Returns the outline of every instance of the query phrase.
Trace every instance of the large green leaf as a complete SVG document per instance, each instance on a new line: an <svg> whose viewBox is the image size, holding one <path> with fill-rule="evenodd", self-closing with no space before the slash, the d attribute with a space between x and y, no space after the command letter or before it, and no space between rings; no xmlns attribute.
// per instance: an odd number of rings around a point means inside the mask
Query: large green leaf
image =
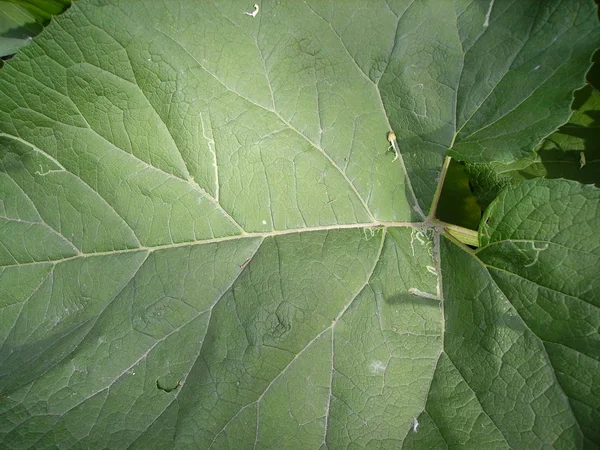
<svg viewBox="0 0 600 450"><path fill-rule="evenodd" d="M568 118L572 92L579 87L600 33L592 1L532 1L263 2L254 18L251 5L238 2L88 2L81 0L0 70L0 443L5 448L490 448L577 448L598 446L598 308L599 190L573 182L534 180L509 188L489 207L480 226L481 248L475 253L453 240L435 218L443 158L448 150L472 161L512 160L525 153ZM393 128L402 154L394 162L385 136Z"/></svg>
<svg viewBox="0 0 600 450"><path fill-rule="evenodd" d="M583 183L600 185L600 90L600 65L596 62L588 73L588 85L575 93L572 116L569 121L541 143L534 154L528 155L512 163L495 162L483 163L469 163L465 166L473 191L481 207L486 208L504 187L528 179L539 177L572 179ZM466 201L467 196L462 196L461 200Z"/></svg>

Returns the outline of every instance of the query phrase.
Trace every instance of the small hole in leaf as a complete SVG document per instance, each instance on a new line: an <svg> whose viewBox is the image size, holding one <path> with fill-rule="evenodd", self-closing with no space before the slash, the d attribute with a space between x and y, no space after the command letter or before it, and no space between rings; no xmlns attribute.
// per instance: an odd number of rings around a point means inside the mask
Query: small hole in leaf
<svg viewBox="0 0 600 450"><path fill-rule="evenodd" d="M175 381L170 377L162 377L156 380L156 384L157 388L164 391L168 393L178 388L182 385L182 381Z"/></svg>

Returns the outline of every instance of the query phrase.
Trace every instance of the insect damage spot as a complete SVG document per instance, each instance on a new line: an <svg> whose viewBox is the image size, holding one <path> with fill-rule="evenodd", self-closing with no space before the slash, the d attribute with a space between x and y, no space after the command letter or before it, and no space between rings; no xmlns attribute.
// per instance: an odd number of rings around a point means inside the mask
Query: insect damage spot
<svg viewBox="0 0 600 450"><path fill-rule="evenodd" d="M376 360L371 363L369 367L371 372L375 374L378 374L386 371L387 365L385 364L381 361Z"/></svg>
<svg viewBox="0 0 600 450"><path fill-rule="evenodd" d="M414 418L412 427L412 431L415 433L417 433L418 432L419 422L417 418Z"/></svg>
<svg viewBox="0 0 600 450"><path fill-rule="evenodd" d="M433 294L422 291L416 288L409 288L408 290L409 294L425 298L439 301L440 299L438 295Z"/></svg>
<svg viewBox="0 0 600 450"><path fill-rule="evenodd" d="M50 174L51 173L59 172L63 172L65 171L61 169L59 170L51 169L44 171L42 165L39 165L40 170L39 171L35 171L35 175L42 176L46 176Z"/></svg>
<svg viewBox="0 0 600 450"><path fill-rule="evenodd" d="M157 388L164 391L168 393L178 388L184 384L180 381L182 380L174 381L173 381L171 377L161 377L156 380L156 384Z"/></svg>
<svg viewBox="0 0 600 450"><path fill-rule="evenodd" d="M421 230L413 228L411 235L411 240L410 244L412 252L412 256L415 256L415 248L414 246L416 240L419 244L426 247L428 254L433 257L433 251L432 247L433 243L431 234L431 230Z"/></svg>
<svg viewBox="0 0 600 450"><path fill-rule="evenodd" d="M400 154L400 150L398 145L396 136L394 132L395 131L389 131L387 135L388 142L391 144L388 150L394 149L393 150L395 154L394 158L392 162L397 160Z"/></svg>
<svg viewBox="0 0 600 450"><path fill-rule="evenodd" d="M363 228L361 229L363 234L364 239L367 241L374 237L380 231L384 229L381 227L366 227L368 228Z"/></svg>
<svg viewBox="0 0 600 450"><path fill-rule="evenodd" d="M254 4L254 10L250 12L246 11L245 10L244 14L252 17L256 17L257 13L258 15L259 9L260 9L258 4Z"/></svg>
<svg viewBox="0 0 600 450"><path fill-rule="evenodd" d="M485 17L485 21L484 22L483 27L488 27L490 22L490 18L493 8L495 0L491 0L489 4L487 12Z"/></svg>
<svg viewBox="0 0 600 450"><path fill-rule="evenodd" d="M543 246L539 248L535 247L535 242L531 242L532 249L536 252L535 255L534 259L529 263L523 266L523 267L527 268L532 266L536 264L538 261L540 252L544 251L548 248L548 244L547 243Z"/></svg>

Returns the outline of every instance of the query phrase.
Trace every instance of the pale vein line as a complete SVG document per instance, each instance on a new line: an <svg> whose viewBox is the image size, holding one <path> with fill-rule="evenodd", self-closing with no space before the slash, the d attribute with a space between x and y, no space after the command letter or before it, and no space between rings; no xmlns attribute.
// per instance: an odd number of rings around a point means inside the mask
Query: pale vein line
<svg viewBox="0 0 600 450"><path fill-rule="evenodd" d="M94 64L88 61L84 61L80 64L87 64L98 69L103 73L121 80L132 86L139 91L153 111L163 124L171 140L181 159L186 177L189 179L191 178L187 164L177 144L169 127L166 122L158 112L138 82L137 76L126 48L116 38L101 27L96 26L86 15L89 23L118 45L124 50L129 59L129 66L135 83L120 76L115 73L111 72L100 66ZM67 96L71 101L89 127L91 127L75 103ZM131 144L131 139L127 133L129 139ZM170 111L170 103L169 105L169 113ZM132 151L134 147L131 145Z"/></svg>
<svg viewBox="0 0 600 450"><path fill-rule="evenodd" d="M598 364L598 360L596 355L592 356L589 355L580 350L567 345L564 343L552 341L540 338L540 340L546 344L562 347L570 352L576 353L578 359L582 357L594 364ZM559 372L578 382L579 382L572 374L568 374L563 371L556 369L556 372ZM580 402L585 403L583 400L579 400ZM546 347L546 345L543 346Z"/></svg>
<svg viewBox="0 0 600 450"><path fill-rule="evenodd" d="M353 298L348 303L334 320L331 326L332 328L332 346L335 346L335 327L347 310L359 296L369 283L381 258L385 242L386 234L385 228L382 233L380 245L371 270L364 283ZM335 365L335 354L333 351L332 356L332 369L330 391L327 408L326 421L328 422L330 411L331 398L333 397L333 372ZM326 427L324 435L323 442L326 446L327 436L329 431Z"/></svg>
<svg viewBox="0 0 600 450"><path fill-rule="evenodd" d="M458 80L455 91L453 108L454 126L454 131L452 140L448 148L452 148L457 135L458 135L457 127L458 121L458 97L460 88L465 70L466 53L464 49L463 43L460 37L460 33L458 28L459 18L457 15L455 20L457 27L456 31L457 33L457 39L460 45L462 58L460 70L460 74ZM455 16L457 12L455 5Z"/></svg>
<svg viewBox="0 0 600 450"><path fill-rule="evenodd" d="M316 110L318 122L319 130L319 140L318 144L321 148L323 139L323 125L321 109L321 102L319 90L319 81L317 78L316 65L316 61L313 60L313 74L315 85ZM342 171L342 169L340 166L339 170Z"/></svg>
<svg viewBox="0 0 600 450"><path fill-rule="evenodd" d="M243 229L218 202L218 199L214 198L198 185L195 181L190 179L190 175L183 157L178 149L180 155L188 178L182 178L173 174L171 174L143 160L133 153L134 147L128 134L127 135L133 152L128 152L118 147L113 143L95 130L89 123L77 106L70 97L57 91L54 91L65 97L66 97L77 111L87 126L87 128L110 145L140 162L147 167L158 171L166 175L170 178L174 178L190 185L196 190L197 190L212 203L243 233ZM141 91L141 88L131 81L88 62L84 62L98 69L103 72L113 76L137 88ZM176 148L178 148L166 124L151 104L143 92L142 93L150 107L154 110L156 114L166 127ZM45 117L51 121L56 121L55 120L38 111L30 109L29 110ZM66 126L78 128L77 126L59 122ZM135 233L132 228L135 239L139 241ZM50 155L40 150L43 153L52 159ZM107 35L112 39L114 39L113 35ZM66 171L62 165L55 161L60 166ZM117 213L124 222L125 220ZM74 174L73 174L76 178L81 179ZM100 28L98 28L102 31L106 31ZM81 180L84 184L88 184ZM109 204L113 210L115 209ZM121 45L118 41L117 44ZM12 135L6 135L10 137Z"/></svg>
<svg viewBox="0 0 600 450"><path fill-rule="evenodd" d="M398 17L397 13L391 8L391 7L388 0L384 0L384 3L386 6L392 13L397 19Z"/></svg>
<svg viewBox="0 0 600 450"><path fill-rule="evenodd" d="M394 43L390 52L390 56L384 69L376 84L376 90L379 100L381 108L383 109L389 130L393 130L390 122L389 121L389 117L383 101L379 87L379 83L384 76L387 70L394 53L398 40L398 33L400 29L400 22L409 9L415 4L415 1L413 0L400 17L398 17L396 28L394 35ZM404 160L402 152L398 152L398 157L407 185L413 199L414 209L424 220L426 216L423 212L419 204L419 202L414 190L411 179L409 176L406 164Z"/></svg>
<svg viewBox="0 0 600 450"><path fill-rule="evenodd" d="M95 318L94 323L88 331L82 338L79 343L83 342L94 328L101 316L110 306L129 284L131 281L137 274L148 258L149 254L147 254L143 261L142 260L127 282L123 286L98 314ZM48 372L57 366L69 357L70 353L66 353L64 357L45 370L40 376ZM77 326L75 330L71 330L68 334L61 337L61 338L69 335L80 328L85 325L93 319L92 317ZM64 412L64 415L88 399L86 399ZM50 429L41 437L35 442L37 443L53 429ZM15 428L25 423L28 419L26 419L17 424ZM52 295L51 291L50 297ZM31 383L32 387L33 383Z"/></svg>
<svg viewBox="0 0 600 450"><path fill-rule="evenodd" d="M511 113L518 109L520 107L528 100L538 92L538 90L551 80L557 72L563 68L569 61L567 58L564 63L555 68L549 76L535 87L529 95L508 111L504 113L496 119L469 135L463 138L463 142L479 142L484 140L497 138L516 133L523 130L523 128L518 130L512 131L481 139L469 139L476 135L507 117Z"/></svg>
<svg viewBox="0 0 600 450"><path fill-rule="evenodd" d="M335 340L334 338L335 334L332 329L331 338L331 361L329 383L329 390L328 399L325 412L324 432L323 439L323 445L327 446L326 445L328 431L330 411L331 409L331 400L333 396L333 376L335 368L335 357L334 359L335 351Z"/></svg>
<svg viewBox="0 0 600 450"><path fill-rule="evenodd" d="M8 178L22 193L26 199L29 203L27 204L30 205L35 211L35 213L40 220L42 220L42 218L37 207L30 197L16 181L10 176L8 176ZM4 207L4 201L0 198L0 205L1 203Z"/></svg>
<svg viewBox="0 0 600 450"><path fill-rule="evenodd" d="M60 162L53 157L53 156L42 150L33 144L17 136L11 135L0 131L0 137L3 137L17 141L29 147L42 155L47 159L48 159L58 166L59 166L62 171L68 172Z"/></svg>
<svg viewBox="0 0 600 450"><path fill-rule="evenodd" d="M511 450L518 447L509 446L511 445L505 430L502 429L490 415L487 411L477 393L469 384L466 379L460 371L458 367L452 360L450 356L446 353L447 358L463 380L477 401L483 413L490 421L502 436L508 445ZM491 354L495 357L496 355Z"/></svg>
<svg viewBox="0 0 600 450"><path fill-rule="evenodd" d="M217 208L226 218L230 220L232 224L240 230L243 234L245 231L237 221L220 205L218 201L194 181L182 178L178 176L165 171L164 170L152 165L141 159L137 155L125 151L117 146L100 134L94 129L90 127L89 130L114 148L123 152L141 163L147 168L161 173L167 177L189 185L195 190L199 192Z"/></svg>
<svg viewBox="0 0 600 450"><path fill-rule="evenodd" d="M281 114L275 110L271 111L263 106L255 104L271 112L290 129L292 130L305 140L313 147L321 152L329 162L342 176L361 203L369 217L374 221L377 221L365 200L359 193L353 182L349 178L347 174L330 156L319 144L315 143L300 131L287 120L281 116ZM272 93L271 82L267 74L267 81ZM262 57L262 51L261 53L261 59Z"/></svg>
<svg viewBox="0 0 600 450"><path fill-rule="evenodd" d="M313 14L326 23L339 40L343 48L352 61L359 71L371 84L376 85L376 84L363 70L358 64L347 48L341 37L332 25L331 23L326 20L312 8L308 4L305 0L303 2Z"/></svg>
<svg viewBox="0 0 600 450"><path fill-rule="evenodd" d="M50 270L44 276L38 284L33 290L30 295L21 302L21 307L13 324L6 335L6 337L0 346L0 352L4 349L6 343L11 335L14 328L18 322L20 318L22 312L27 302L37 293L40 288L53 273L56 266L52 266Z"/></svg>
<svg viewBox="0 0 600 450"><path fill-rule="evenodd" d="M423 212L419 204L418 199L414 190L411 179L409 176L406 164L403 157L402 150L398 154L397 152L399 162L408 188L412 196L413 200L413 209L422 217L420 218L426 219L426 216ZM391 124L389 121L388 115L381 96L380 90L376 88L380 102L384 112L388 127L391 132L392 128Z"/></svg>
<svg viewBox="0 0 600 450"><path fill-rule="evenodd" d="M439 228L434 230L433 252L432 252L437 274L437 284L436 289L441 311L442 319L441 323L442 327L440 336L441 340L440 350L433 365L433 371L429 386L424 401L422 413L426 413L426 407L428 398L432 388L440 358L445 351L445 323L446 319L445 314L445 302L443 288L441 260L441 235L442 229ZM409 433L410 429L405 436ZM417 417L421 414L419 413Z"/></svg>
<svg viewBox="0 0 600 450"><path fill-rule="evenodd" d="M588 301L575 295L566 293L556 289L543 285L524 276L514 272L495 266L485 263L484 263L491 277L490 269L494 269L500 272L506 273L508 276L515 277L539 287L540 288L547 291L553 292L562 296L567 297L578 300L581 302L590 306L594 309L600 310L600 306L599 306Z"/></svg>
<svg viewBox="0 0 600 450"><path fill-rule="evenodd" d="M442 439L442 440L446 446L446 449L450 449L452 448L450 444L448 442L444 434L445 428L443 431L429 413L425 410L419 415L420 418L421 414L422 414L428 417L431 421L435 427L436 430L438 430L439 434ZM403 447L402 447L404 450L404 443L407 441L403 441ZM509 448L508 450L515 450L510 448Z"/></svg>
<svg viewBox="0 0 600 450"><path fill-rule="evenodd" d="M271 189L271 185L269 181L268 169L263 158L263 151L262 146L259 146L259 150L258 155L262 165L264 172L265 179L265 183L267 190L268 197L269 203L268 208L271 223L271 227L276 227L273 211L274 210L273 203L273 199L274 197Z"/></svg>
<svg viewBox="0 0 600 450"><path fill-rule="evenodd" d="M293 364L305 351L309 349L314 342L315 342L322 336L333 328L333 323L332 323L316 335L309 343L305 345L279 373L276 377L274 377L257 399L252 403L259 403L270 389L287 371Z"/></svg>
<svg viewBox="0 0 600 450"><path fill-rule="evenodd" d="M415 0L412 0L411 2L400 16L396 16L397 18L396 29L394 35L394 42L392 48L390 52L390 56L387 62L385 67L376 83L378 85L381 80L384 76L387 70L393 54L398 42L398 35L400 22L409 9L415 4Z"/></svg>
<svg viewBox="0 0 600 450"><path fill-rule="evenodd" d="M115 209L107 200L81 178L72 172L63 167L57 160L48 153L29 142L19 137L4 133L0 133L0 137L4 137L16 140L28 146L41 154L48 159L56 163L64 172L73 176L77 181L97 194L100 201L113 211L116 215L131 232L133 238L138 246L143 247L133 228ZM41 217L34 202L30 199L40 217ZM25 191L13 180L26 195Z"/></svg>
<svg viewBox="0 0 600 450"><path fill-rule="evenodd" d="M105 390L110 390L111 386L114 384L133 368L149 355L150 353L157 345L166 340L171 336L187 326L203 314L207 313L212 314L212 309L213 305L209 308L201 311L190 319L171 331L155 342L131 364L122 371L116 377L109 381L107 385L100 389L90 394L85 398L68 409L60 415L63 417L83 403L94 397ZM221 296L228 292L226 291ZM99 318L102 313L97 317ZM144 264L142 263L140 267Z"/></svg>
<svg viewBox="0 0 600 450"><path fill-rule="evenodd" d="M71 246L75 253L80 254L80 250L69 240L63 235L43 221L36 221L36 222L20 220L21 219L15 219L4 216L0 216L0 221L10 222L21 223L27 224L31 226L36 225L40 225L45 228L49 229L50 232L55 235L60 239L66 242L70 246Z"/></svg>
<svg viewBox="0 0 600 450"><path fill-rule="evenodd" d="M371 79L362 69L348 50L341 37L333 27L330 22L327 21L312 9L304 0L304 3L310 11L329 26L340 42L343 48L352 61L359 70L359 71L375 88L380 106L383 111L389 130L393 130L389 120L388 115L378 86L381 79L387 69L397 42L397 35L399 28L400 21L408 9L414 4L414 0L406 9L402 16L398 17L396 28L394 42L390 56L385 68L377 82ZM399 157L400 164L406 181L413 198L413 205L416 211L424 218L426 218L420 207L409 176L402 154L400 152Z"/></svg>
<svg viewBox="0 0 600 450"><path fill-rule="evenodd" d="M200 68L212 77L227 90L231 92L253 105L257 107L273 114L291 130L295 132L299 136L305 140L314 148L319 151L342 176L362 204L367 214L375 221L374 217L363 197L359 194L357 189L348 176L324 149L310 139L287 120L277 111L255 102L247 97L236 91L228 86L222 81L212 72L205 67L179 42L159 29L155 30L159 32L174 42L196 62Z"/></svg>
<svg viewBox="0 0 600 450"><path fill-rule="evenodd" d="M234 283L236 282L244 271L245 267L240 267L239 271L232 279L230 283L209 307L201 311L186 322L171 331L151 345L146 351L131 364L119 374L104 387L90 394L85 398L60 415L63 417L78 406L102 392L110 389L112 385L148 356L148 355L157 345L165 340L191 323L205 313L209 313L209 318L206 329L208 331L213 310L216 305L227 292L229 292ZM128 282L124 286L122 290L116 295L98 315L96 322L104 312L130 283L135 277L148 258L149 253L138 267ZM253 257L262 245L262 241L253 253L251 257ZM51 428L42 438L52 430ZM95 323L90 330L94 329ZM203 346L205 341L200 345ZM83 339L89 335L89 333ZM199 354L201 353L201 348Z"/></svg>
<svg viewBox="0 0 600 450"><path fill-rule="evenodd" d="M30 22L37 22L35 18L29 12L26 8L19 8L16 4L12 2L8 2L8 5L12 6L18 13L19 14L26 15ZM3 12L7 17L13 21L18 24L18 27L22 26L22 21L21 23L20 19L14 17L8 14L8 13L5 9Z"/></svg>
<svg viewBox="0 0 600 450"><path fill-rule="evenodd" d="M184 172L187 178L191 180L191 176L186 162L184 157L176 142L170 129L165 120L158 112L140 85L138 81L134 70L132 70L134 79L135 79L136 83L132 83L122 78L117 75L102 68L95 66L96 67L103 72L119 78L123 80L128 83L133 84L134 87L138 89L150 107L154 112L158 118L163 124L181 160L183 164Z"/></svg>
<svg viewBox="0 0 600 450"><path fill-rule="evenodd" d="M466 253L479 263L486 272L490 283L496 286L500 295L521 320L522 323L530 334L539 340L543 349L543 355L549 367L553 368L550 372L555 384L561 391L567 400L566 405L569 409L573 417L575 417L572 407L569 401L570 397L566 393L556 377L554 366L552 363L545 345L543 344L545 341L532 331L529 325L523 318L519 312L514 306L506 294L495 281L487 265L472 252L460 245L457 245L458 248ZM485 409L475 390L469 385L466 379L459 370L457 365L453 362L448 353L445 354L458 372L474 395L481 407L483 412L489 417L491 422L495 425L508 443L508 440L502 431L490 416ZM573 421L583 437L584 434L581 429L577 420ZM496 357L498 356L492 353L492 356Z"/></svg>
<svg viewBox="0 0 600 450"><path fill-rule="evenodd" d="M510 61L508 69L506 71L495 84L474 111L455 133L454 139L473 118L487 101L489 97L493 94L498 86L504 79L512 69L512 66L514 62L519 56L527 44L531 31L536 23L536 21L532 19L528 32L528 36L523 41L523 45L515 52L514 56ZM469 135L461 140L464 141L471 136L478 133L492 124L501 119L511 112L530 97L538 89L536 88L530 96L529 96L510 111L504 114L498 119L494 121L482 128ZM536 15L536 19L540 9L539 6ZM463 56L464 59L466 57L466 53ZM541 1L538 5L542 5ZM566 58L565 61L569 61Z"/></svg>
<svg viewBox="0 0 600 450"><path fill-rule="evenodd" d="M235 235L203 240L153 246L145 246L137 248L89 253L81 253L80 255L54 260L49 260L37 261L29 263L15 264L0 266L0 268L18 267L37 264L55 263L59 263L81 258L122 254L143 251L156 251L164 249L184 247L189 246L210 244L240 239L257 238L264 238L274 236L280 236L299 233L325 231L330 231L350 229L369 229L399 227L414 228L421 229L432 225L426 222L378 222L372 223L362 223L335 225L294 229L280 230L268 232L246 233L243 235Z"/></svg>
<svg viewBox="0 0 600 450"><path fill-rule="evenodd" d="M16 264L19 264L19 261L6 245L1 241L0 240L0 245L4 250ZM29 254L28 255L31 259L31 255Z"/></svg>
<svg viewBox="0 0 600 450"><path fill-rule="evenodd" d="M258 401L256 404L256 424L255 441L253 446L253 450L256 450L256 447L258 443L259 434L260 418L260 404Z"/></svg>
<svg viewBox="0 0 600 450"><path fill-rule="evenodd" d="M94 425L88 429L88 430L87 434L76 441L72 443L69 443L71 448L75 448L79 442L80 442L85 439L89 438L94 427L98 422L98 421L102 414L108 401L109 397L108 392L106 396L105 394L104 400L101 407L96 415L96 417L93 421Z"/></svg>
<svg viewBox="0 0 600 450"><path fill-rule="evenodd" d="M333 334L336 325L346 311L359 296L368 284L374 272L382 253L386 235L385 230L382 233L381 242L371 270L366 276L365 281L351 298L349 302L343 307L341 311L332 322L332 323L320 332L304 346L280 372L271 381L257 399L241 407L238 411L224 426L215 436L209 448L213 445L218 436L222 433L235 417L247 408L257 404L257 422L258 424L259 413L258 406L265 395L276 381L281 378L293 364L312 344L329 331ZM326 421L329 414L329 408L331 397L332 384L330 384L330 394L328 399L327 412L325 417ZM334 356L332 352L332 371L333 369L333 358ZM256 447L257 441L254 442ZM332 346L333 344L333 336L332 338ZM324 440L327 438L325 434ZM332 375L329 377L332 379ZM257 435L258 437L258 428Z"/></svg>
<svg viewBox="0 0 600 450"><path fill-rule="evenodd" d="M257 423L258 423L260 403L266 394L270 389L287 371L300 356L308 349L320 338L329 331L332 331L332 337L333 335L333 323L319 333L304 347L300 351L280 372L267 386L265 389L257 399L251 403L246 405L239 410L234 417L238 415L241 411L253 405L257 404ZM257 428L257 437L255 441L254 448L256 448L258 436L258 425ZM224 427L215 437L215 438L224 431L226 427ZM227 426L231 420L225 425Z"/></svg>
<svg viewBox="0 0 600 450"><path fill-rule="evenodd" d="M258 38L260 37L260 32L262 24L262 14L259 19L259 23L257 35L255 42L256 47L263 66L263 69L265 73L265 77L270 94L271 98L272 106L273 110L276 110L275 98L270 78L265 59L262 51L258 42Z"/></svg>
<svg viewBox="0 0 600 450"><path fill-rule="evenodd" d="M9 372L5 373L4 376L13 374L18 371L23 367L43 356L43 354L52 349L53 346L64 339L68 338L90 323L94 317L91 317L80 323L74 328L67 333L56 338L56 341L43 348L35 348L40 351L25 360L20 361L20 365ZM50 367L44 369L41 373L37 374L35 379L29 380L28 383L33 383L62 363L62 362L70 356L68 354L55 362L54 361ZM40 324L27 336L23 338L23 342L28 342L44 323L45 322L40 322ZM46 309L43 316L47 316L50 305L50 301L46 305ZM52 287L52 291L54 288L54 277L52 277ZM20 384L17 389L21 389L24 385ZM50 298L53 294L53 291L50 292Z"/></svg>
<svg viewBox="0 0 600 450"><path fill-rule="evenodd" d="M190 373L202 350L206 337L208 330L208 326L210 322L212 315L212 308L210 309L209 316L204 335L201 342L199 351L195 357L194 362L192 363L188 372L183 374L180 381L181 385L177 391L173 396L173 397L160 413L156 417L146 428L146 430L142 431L126 448L126 450L134 446L137 441L144 436L147 431L158 421L173 403L177 400L179 395L184 388L186 380ZM201 314L194 319L195 321ZM72 445L74 446L78 442L78 441ZM92 432L90 428L90 432L88 435Z"/></svg>
<svg viewBox="0 0 600 450"><path fill-rule="evenodd" d="M217 439L234 420L244 411L248 408L254 406L255 406L255 402L248 404L241 408L224 426L215 436L212 441L207 450L210 450L213 446ZM257 413L258 415L258 410Z"/></svg>
<svg viewBox="0 0 600 450"><path fill-rule="evenodd" d="M9 178L14 184L23 194L31 204L40 219L38 222L25 221L21 219L17 219L1 216L3 218L7 221L14 222L19 222L33 224L40 224L48 228L53 233L70 245L77 254L81 253L80 249L65 236L57 230L44 221L37 207L25 190L23 188L14 178L7 174ZM0 137L3 137L15 140L23 144L28 146L46 158L52 161L62 169L58 170L50 170L45 173L54 172L58 172L65 171L66 173L70 173L63 168L61 164L52 157L41 150L32 144L18 137L0 132ZM0 242L0 243L17 263L19 263L5 245ZM28 255L31 257L28 250L27 251Z"/></svg>
<svg viewBox="0 0 600 450"><path fill-rule="evenodd" d="M136 360L113 379L104 387L90 394L85 398L68 409L63 413L61 413L61 417L65 416L71 411L95 396L107 390L110 391L110 388L120 379L134 367L147 357L150 352L160 343L164 341L169 337L191 323L202 314L208 311L204 311L167 334L163 338L159 339L151 346ZM51 427L46 433L39 438L36 443L49 433L55 429Z"/></svg>
<svg viewBox="0 0 600 450"><path fill-rule="evenodd" d="M187 164L166 122L158 112L147 96L143 89L141 87L138 82L132 65L130 64L135 81L135 83L92 63L85 61L80 65L89 65L97 69L102 73L110 77L115 78L124 82L140 92L145 101L152 110L156 116L164 126L168 134L173 145L177 152L183 166L183 172L185 176L183 180L192 182L192 178L187 166ZM90 129L92 128L77 106L70 97L65 96L70 100ZM134 146L128 133L127 134L128 138L133 152L135 146ZM151 164L149 164L153 167L157 167ZM133 153L125 152L132 155ZM112 38L109 34L108 36ZM176 177L181 179L181 177Z"/></svg>
<svg viewBox="0 0 600 450"><path fill-rule="evenodd" d="M152 165L141 159L133 153L128 152L122 149L100 134L86 122L89 131L96 135L110 146L142 164L145 168L156 171L169 178L188 185L193 189L199 192L208 200L235 226L239 229L241 233L246 232L216 200L194 181L189 180L167 172L162 169ZM101 195L78 176L64 168L66 172L71 173L74 177L94 191L125 223L131 230L135 238L139 241L132 228L119 213L115 210L113 206L104 199ZM40 149L41 152L51 158L49 154ZM3 134L8 137L14 137L15 136ZM72 125L62 124L71 128ZM82 114L82 117L85 121L85 117ZM74 127L80 130L82 128ZM28 141L22 141L25 143Z"/></svg>
<svg viewBox="0 0 600 450"><path fill-rule="evenodd" d="M441 256L441 232L443 231L443 227L434 229L434 234L433 259L437 274L437 284L436 288L437 292L437 296L441 303L442 311L443 316L443 311L444 299L443 294Z"/></svg>
<svg viewBox="0 0 600 450"><path fill-rule="evenodd" d="M217 156L216 150L216 146L212 129L212 121L210 113L210 109L207 114L208 114L208 121L211 125L210 126L210 131L211 137L206 135L206 128L203 117L202 113L200 113L200 118L203 136L207 143L209 149L212 154L213 158L214 171L215 181L215 194L214 196L217 203L219 200L220 191L219 174Z"/></svg>

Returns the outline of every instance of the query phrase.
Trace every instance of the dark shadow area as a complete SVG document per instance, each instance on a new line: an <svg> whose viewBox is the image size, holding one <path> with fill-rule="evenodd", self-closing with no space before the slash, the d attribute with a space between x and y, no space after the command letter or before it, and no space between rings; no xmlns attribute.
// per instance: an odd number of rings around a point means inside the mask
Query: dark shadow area
<svg viewBox="0 0 600 450"><path fill-rule="evenodd" d="M439 309L440 307L441 301L434 298L430 298L415 294L407 292L395 294L386 298L385 302L391 305L405 305L409 304L418 309L424 307L429 307ZM431 294L432 296L435 294Z"/></svg>
<svg viewBox="0 0 600 450"><path fill-rule="evenodd" d="M69 8L71 4L71 0L45 0L41 1L21 0L11 0L10 2L0 2L0 69L2 66L1 61L10 59L18 49L14 47L14 42L3 45L2 38L24 40L22 45L28 45L26 39L35 37L48 25L54 16L61 14Z"/></svg>
<svg viewBox="0 0 600 450"><path fill-rule="evenodd" d="M1 33L0 37L20 39L24 39L35 36L40 33L44 29L44 25L34 22L35 23L26 24L22 26L9 29Z"/></svg>
<svg viewBox="0 0 600 450"><path fill-rule="evenodd" d="M22 172L35 165L35 155L33 151L24 144L14 140L3 137L0 137L0 171L8 174Z"/></svg>
<svg viewBox="0 0 600 450"><path fill-rule="evenodd" d="M68 358L71 354L75 353L79 345L88 334L95 321L89 319L64 329L62 333L52 334L38 341L14 347L5 343L0 349L0 411L4 403L3 398L32 382Z"/></svg>
<svg viewBox="0 0 600 450"><path fill-rule="evenodd" d="M563 178L578 181L584 184L595 184L600 187L600 153L597 148L592 151L578 152L544 151L539 153L540 159L546 173L545 177L550 179L557 178ZM524 172L523 177L533 178L534 175Z"/></svg>
<svg viewBox="0 0 600 450"><path fill-rule="evenodd" d="M447 171L436 212L436 217L445 222L474 230L477 230L482 216L482 209L473 193L468 174L465 169L464 164L452 159Z"/></svg>
<svg viewBox="0 0 600 450"><path fill-rule="evenodd" d="M452 161L447 172L436 213L436 217L445 222L475 230L477 230L482 213L504 188L515 183L535 178L557 179L562 178L600 187L600 90L600 51L595 53L593 59L594 63L587 75L587 85L575 92L572 107L573 113L569 121L544 140L534 153L510 164L497 163L475 164Z"/></svg>

